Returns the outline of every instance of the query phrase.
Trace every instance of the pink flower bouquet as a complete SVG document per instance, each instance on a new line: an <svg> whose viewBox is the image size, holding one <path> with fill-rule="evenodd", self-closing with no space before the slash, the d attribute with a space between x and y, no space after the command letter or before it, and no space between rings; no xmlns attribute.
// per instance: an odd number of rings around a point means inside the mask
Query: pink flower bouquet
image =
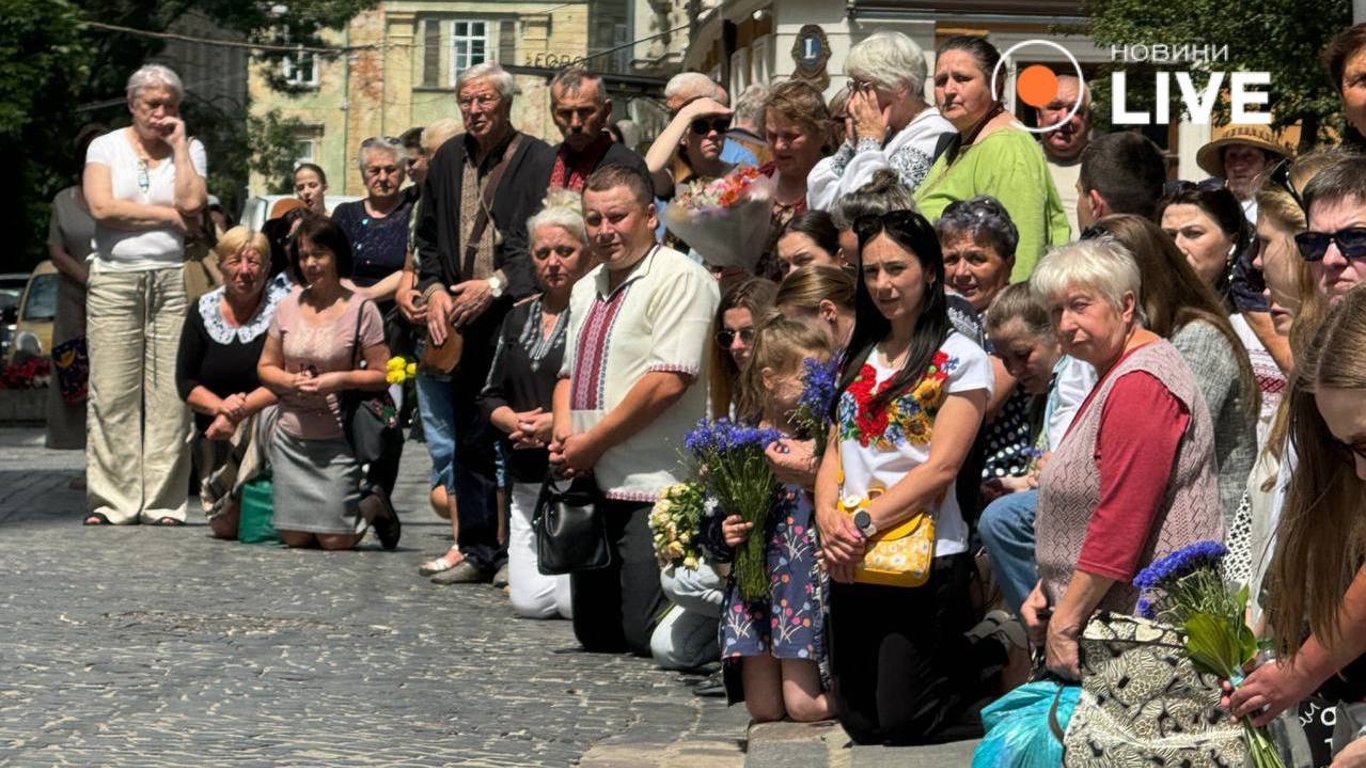
<svg viewBox="0 0 1366 768"><path fill-rule="evenodd" d="M772 207L772 181L758 172L755 167L745 167L708 182L697 180L685 186L665 210L664 219L666 227L700 254L709 267L737 267L752 272L760 258L769 233Z"/></svg>

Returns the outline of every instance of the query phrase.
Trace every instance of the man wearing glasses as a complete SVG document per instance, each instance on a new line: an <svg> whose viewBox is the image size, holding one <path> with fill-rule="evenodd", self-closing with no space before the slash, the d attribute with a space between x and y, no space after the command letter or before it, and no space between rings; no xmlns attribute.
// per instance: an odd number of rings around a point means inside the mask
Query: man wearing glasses
<svg viewBox="0 0 1366 768"><path fill-rule="evenodd" d="M1349 156L1341 161L1323 170L1307 184L1302 196L1307 215L1308 229L1294 236L1301 255L1307 262L1317 293L1331 304L1338 302L1350 289L1366 281L1366 157Z"/></svg>
<svg viewBox="0 0 1366 768"><path fill-rule="evenodd" d="M498 539L497 471L493 432L475 399L487 379L501 322L514 301L533 292L535 284L525 228L526 219L539 208L555 153L543 141L520 133L511 125L510 114L516 86L512 76L495 63L484 63L465 70L456 81L456 99L466 131L443 144L430 161L421 196L420 216L413 235L419 270L419 288L426 302L429 343L440 346L452 332L464 338L463 352L451 380L455 456L452 482L458 516L458 553L448 553L451 567L438 574L444 583L488 582L506 555Z"/></svg>

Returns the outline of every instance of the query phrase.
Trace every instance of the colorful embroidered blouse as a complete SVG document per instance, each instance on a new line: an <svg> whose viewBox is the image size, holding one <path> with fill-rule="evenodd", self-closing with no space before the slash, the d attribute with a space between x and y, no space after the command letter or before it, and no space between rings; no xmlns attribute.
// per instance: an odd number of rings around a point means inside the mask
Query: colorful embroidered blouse
<svg viewBox="0 0 1366 768"><path fill-rule="evenodd" d="M992 391L995 379L985 350L953 331L938 351L926 376L911 390L893 399L885 408L873 409L869 406L874 394L884 388L898 370L883 366L871 354L853 384L842 393L837 412L842 467L845 475L841 496L867 496L871 490L892 488L908 471L928 461L933 437L934 418L948 395L980 390ZM936 557L967 551L967 528L952 490L941 503L936 518Z"/></svg>

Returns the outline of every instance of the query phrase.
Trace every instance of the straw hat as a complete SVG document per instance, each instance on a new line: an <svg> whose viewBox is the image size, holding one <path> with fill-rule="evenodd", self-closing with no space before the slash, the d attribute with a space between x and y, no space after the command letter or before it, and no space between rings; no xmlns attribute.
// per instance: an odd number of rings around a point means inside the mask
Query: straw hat
<svg viewBox="0 0 1366 768"><path fill-rule="evenodd" d="M305 207L305 204L300 200L296 198L283 198L275 202L268 217L270 219L276 219L280 218L293 209Z"/></svg>
<svg viewBox="0 0 1366 768"><path fill-rule="evenodd" d="M1222 149L1227 146L1239 144L1255 147L1282 157L1290 157L1294 152L1267 127L1260 125L1250 126L1229 126L1219 132L1217 136L1198 150L1196 158L1198 166L1211 175L1221 177L1225 176L1225 170Z"/></svg>

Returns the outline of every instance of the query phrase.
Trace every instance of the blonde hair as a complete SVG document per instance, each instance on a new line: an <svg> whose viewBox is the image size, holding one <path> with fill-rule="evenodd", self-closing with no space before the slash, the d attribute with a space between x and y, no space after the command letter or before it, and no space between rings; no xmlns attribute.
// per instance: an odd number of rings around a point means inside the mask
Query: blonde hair
<svg viewBox="0 0 1366 768"><path fill-rule="evenodd" d="M1296 362L1297 374L1286 397L1290 404L1290 435L1298 458L1276 533L1277 547L1269 570L1273 592L1269 623L1281 656L1291 657L1298 652L1305 625L1329 649L1342 639L1338 614L1345 591L1366 555L1366 515L1362 515L1366 484L1356 475L1350 453L1346 458L1334 452L1334 439L1319 411L1314 395L1320 387L1366 392L1366 285L1351 289L1328 313L1312 342Z"/></svg>
<svg viewBox="0 0 1366 768"><path fill-rule="evenodd" d="M829 300L839 308L854 312L856 299L856 285L854 277L844 269L830 265L811 265L794 270L781 283L773 302L776 307L786 307L797 312L809 315L818 313L822 301Z"/></svg>
<svg viewBox="0 0 1366 768"><path fill-rule="evenodd" d="M268 239L263 233L251 229L243 224L231 228L222 234L214 246L213 251L221 263L241 252L244 248L251 247L259 253L268 265L271 252Z"/></svg>
<svg viewBox="0 0 1366 768"><path fill-rule="evenodd" d="M754 341L750 358L740 372L736 413L738 421L756 423L762 419L768 395L763 383L763 371L767 368L779 374L792 374L799 370L805 358L820 355L827 359L832 352L827 335L803 322L786 318L775 312L771 312L756 324Z"/></svg>
<svg viewBox="0 0 1366 768"><path fill-rule="evenodd" d="M426 126L421 132L420 145L422 149L432 155L447 141L461 132L462 124L454 118L442 118Z"/></svg>

